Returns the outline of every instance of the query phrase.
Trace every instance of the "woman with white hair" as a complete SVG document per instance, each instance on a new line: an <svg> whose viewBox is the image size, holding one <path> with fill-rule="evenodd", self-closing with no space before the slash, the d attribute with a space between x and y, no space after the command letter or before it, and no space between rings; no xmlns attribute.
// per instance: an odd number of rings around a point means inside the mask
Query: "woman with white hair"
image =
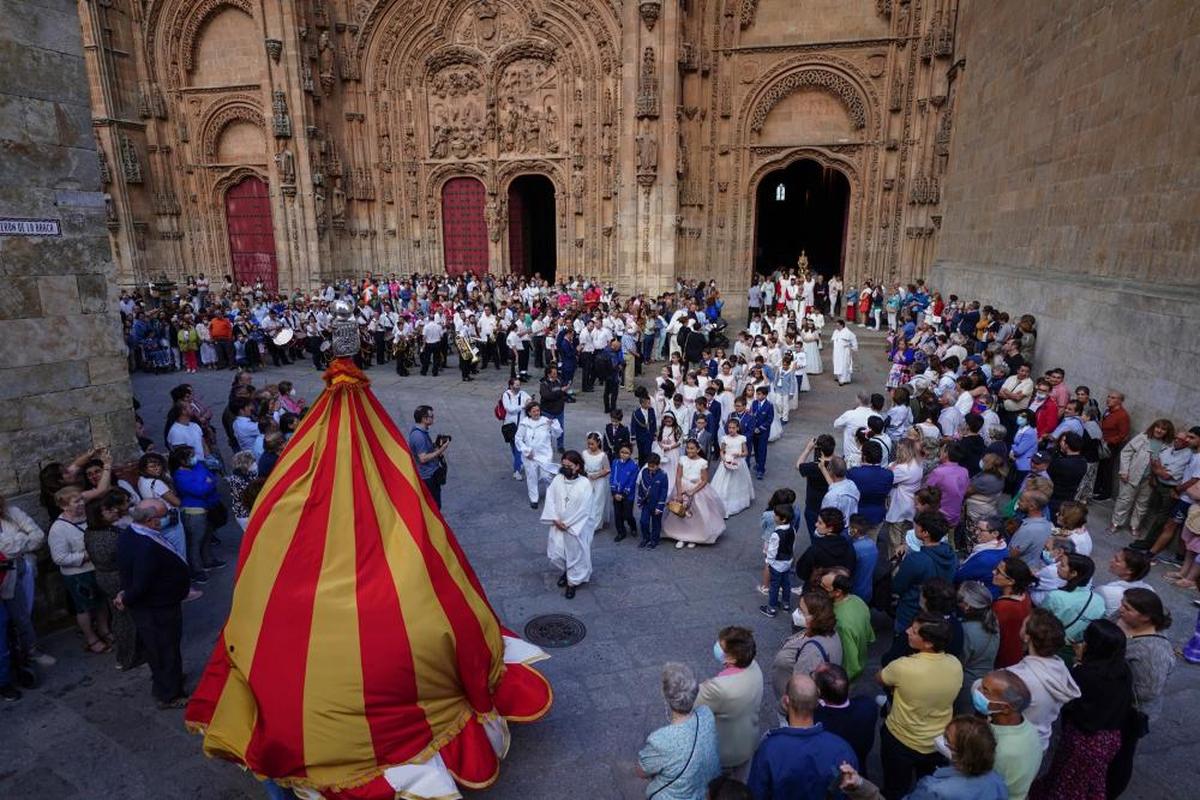
<svg viewBox="0 0 1200 800"><path fill-rule="evenodd" d="M670 662L664 665L662 676L662 689L667 709L668 724L651 732L638 755L636 775L650 781L646 789L646 796L655 800L704 800L708 783L721 773L715 722L712 711L706 706L694 707L700 687L691 669L685 664Z"/></svg>

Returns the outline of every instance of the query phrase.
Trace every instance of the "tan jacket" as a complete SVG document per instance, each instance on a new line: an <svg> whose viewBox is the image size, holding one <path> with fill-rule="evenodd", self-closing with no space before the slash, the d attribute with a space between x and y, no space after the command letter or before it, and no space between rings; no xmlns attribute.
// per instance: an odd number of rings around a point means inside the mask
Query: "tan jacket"
<svg viewBox="0 0 1200 800"><path fill-rule="evenodd" d="M763 675L757 662L753 662L748 667L734 674L715 677L701 683L696 705L708 706L714 714L718 738L720 762L722 767L735 767L750 761L761 738L759 727L759 714L763 693Z"/></svg>

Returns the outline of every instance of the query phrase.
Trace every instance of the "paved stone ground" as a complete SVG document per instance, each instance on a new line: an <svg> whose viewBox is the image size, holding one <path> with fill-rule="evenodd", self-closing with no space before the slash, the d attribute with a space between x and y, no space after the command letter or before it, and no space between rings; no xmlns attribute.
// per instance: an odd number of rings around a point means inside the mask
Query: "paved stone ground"
<svg viewBox="0 0 1200 800"><path fill-rule="evenodd" d="M880 339L861 333L861 383L838 388L828 373L817 377L779 443L771 446L767 479L755 486L760 495L754 509L736 516L716 546L691 550L638 551L632 541L615 544L611 532L598 534L594 548L595 577L572 602L564 599L544 556L546 532L525 502L523 482L512 481L508 454L491 411L507 374L488 371L477 383L461 384L456 369L435 378L398 378L389 366L370 370L376 392L404 430L414 405L429 401L438 409L438 430L454 434L445 512L500 615L517 632L536 614L565 611L577 615L588 627L586 640L539 665L556 691L553 711L536 725L514 725L512 749L496 785L482 796L544 800L575 797L633 800L644 796L643 783L632 775L636 753L648 732L664 722L658 683L661 664L668 659L688 662L702 678L715 671L709 650L719 627L736 622L754 628L764 662L791 629L784 617L768 621L756 611L762 597L753 589L761 569L757 513L773 489L786 484L804 493L792 465L807 438L828 430L833 417L852 404L855 390L882 385L883 361ZM74 632L51 636L46 648L61 659L40 689L0 709L0 736L6 756L0 768L0 798L198 798L216 800L261 796L254 780L228 764L204 759L198 738L185 733L179 712L157 712L150 699L148 670L116 673L111 657L84 656ZM1165 716L1141 746L1131 799L1182 796L1180 787L1200 785L1192 722L1200 697L1200 671L1180 662L1169 684ZM209 584L204 598L185 607L185 669L197 675L228 612L231 570L224 570ZM133 380L152 438L161 433L168 389L185 376L137 376ZM567 409L567 442L580 447L585 433L605 423L598 393ZM1174 588L1162 588L1178 621L1169 633L1178 643L1190 636L1196 615L1187 595ZM319 374L308 365L261 373L259 385L289 377L309 400L320 390ZM203 398L224 402L230 373L204 373L192 378ZM1101 572L1116 543L1096 536ZM876 655L888 644L888 621L880 617ZM223 554L236 553L236 537L226 529ZM1108 508L1099 508L1093 530L1104 530ZM869 676L855 691L874 692ZM763 720L770 719L769 697L764 703ZM631 398L621 397L628 415Z"/></svg>

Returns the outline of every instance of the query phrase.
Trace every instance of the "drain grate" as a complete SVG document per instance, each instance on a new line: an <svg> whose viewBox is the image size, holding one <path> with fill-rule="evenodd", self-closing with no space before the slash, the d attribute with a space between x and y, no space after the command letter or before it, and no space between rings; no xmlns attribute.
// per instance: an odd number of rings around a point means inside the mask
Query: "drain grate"
<svg viewBox="0 0 1200 800"><path fill-rule="evenodd" d="M573 646L583 640L586 635L586 627L579 618L566 614L548 614L535 617L526 624L524 631L526 640L541 647L562 648Z"/></svg>

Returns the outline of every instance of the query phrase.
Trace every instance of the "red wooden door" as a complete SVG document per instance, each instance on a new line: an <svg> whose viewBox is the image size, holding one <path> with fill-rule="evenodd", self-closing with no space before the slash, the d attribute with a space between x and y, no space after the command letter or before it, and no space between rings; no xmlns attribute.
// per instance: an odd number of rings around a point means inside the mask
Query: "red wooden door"
<svg viewBox="0 0 1200 800"><path fill-rule="evenodd" d="M257 177L247 177L228 190L225 197L228 234L234 279L240 284L254 285L259 280L267 290L275 291L277 287L277 275L276 254L270 200L266 183Z"/></svg>
<svg viewBox="0 0 1200 800"><path fill-rule="evenodd" d="M470 271L478 275L488 271L488 236L484 212L485 190L481 182L472 178L452 178L444 184L442 202L444 261L446 272L450 274L459 274Z"/></svg>
<svg viewBox="0 0 1200 800"><path fill-rule="evenodd" d="M510 186L508 194L508 209L509 227L508 231L510 274L528 274L528 265L526 255L524 198L523 193L514 186Z"/></svg>

